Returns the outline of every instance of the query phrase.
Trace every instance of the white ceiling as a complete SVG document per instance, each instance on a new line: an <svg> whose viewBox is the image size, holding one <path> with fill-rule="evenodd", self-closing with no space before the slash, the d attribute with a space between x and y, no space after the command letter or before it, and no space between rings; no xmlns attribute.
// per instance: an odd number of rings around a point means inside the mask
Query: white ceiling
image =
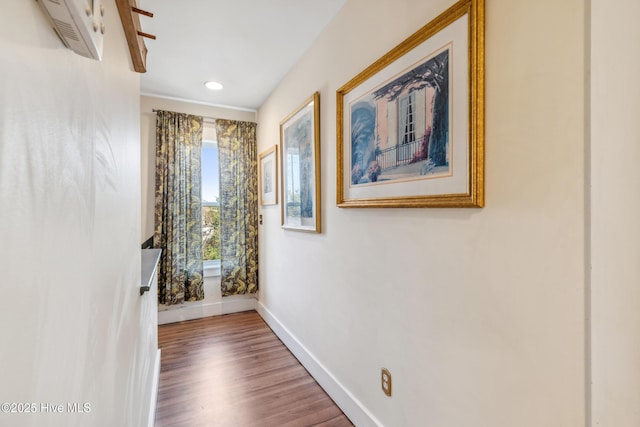
<svg viewBox="0 0 640 427"><path fill-rule="evenodd" d="M184 99L203 103L247 109L257 109L313 42L347 0L138 0L139 7L154 13L153 19L140 15L142 31L156 35L156 40L144 39L148 49L147 62L147 72L141 76L141 90L143 94ZM204 81L214 80L224 84L224 89L220 91L211 91L205 88Z"/></svg>

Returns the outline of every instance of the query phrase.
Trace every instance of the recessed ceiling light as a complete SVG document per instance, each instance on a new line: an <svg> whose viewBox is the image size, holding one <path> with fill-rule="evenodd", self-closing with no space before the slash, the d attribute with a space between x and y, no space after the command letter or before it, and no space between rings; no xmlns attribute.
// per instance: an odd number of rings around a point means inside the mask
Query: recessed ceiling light
<svg viewBox="0 0 640 427"><path fill-rule="evenodd" d="M212 90L221 90L223 87L223 85L217 82L213 81L207 81L209 82L205 82L205 86L209 89Z"/></svg>

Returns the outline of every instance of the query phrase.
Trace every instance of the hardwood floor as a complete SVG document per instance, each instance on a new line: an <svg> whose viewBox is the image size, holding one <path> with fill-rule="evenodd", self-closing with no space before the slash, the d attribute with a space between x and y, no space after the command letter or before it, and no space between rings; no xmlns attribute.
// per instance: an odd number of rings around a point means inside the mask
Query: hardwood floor
<svg viewBox="0 0 640 427"><path fill-rule="evenodd" d="M161 369L155 426L260 427L307 427L311 426L338 427L353 425L269 328L257 312L253 311L159 326L159 345L161 349Z"/></svg>

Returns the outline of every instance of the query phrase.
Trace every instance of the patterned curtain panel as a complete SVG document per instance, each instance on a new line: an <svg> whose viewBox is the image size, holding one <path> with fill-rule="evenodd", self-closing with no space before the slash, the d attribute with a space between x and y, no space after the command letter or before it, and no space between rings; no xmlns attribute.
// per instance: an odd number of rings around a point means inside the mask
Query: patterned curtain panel
<svg viewBox="0 0 640 427"><path fill-rule="evenodd" d="M257 149L255 123L216 119L216 123L220 168L220 199L221 259L221 287L223 296L252 293L258 291L258 233L257 229L258 221Z"/></svg>
<svg viewBox="0 0 640 427"><path fill-rule="evenodd" d="M157 111L156 124L156 155L155 220L154 247L162 249L158 275L159 293L159 302L165 304L178 304L187 301L196 301L204 298L203 281L202 243L201 178L202 117L164 111Z"/></svg>

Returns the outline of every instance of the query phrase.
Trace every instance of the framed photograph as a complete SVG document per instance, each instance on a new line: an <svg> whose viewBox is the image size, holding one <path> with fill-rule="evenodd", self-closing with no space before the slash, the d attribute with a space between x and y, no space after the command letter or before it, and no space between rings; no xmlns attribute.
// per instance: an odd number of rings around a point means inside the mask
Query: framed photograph
<svg viewBox="0 0 640 427"><path fill-rule="evenodd" d="M277 175L277 145L275 145L270 148L259 155L259 182L260 190L259 194L260 198L260 205L276 205L278 202Z"/></svg>
<svg viewBox="0 0 640 427"><path fill-rule="evenodd" d="M319 95L317 91L299 107L280 123L280 130L282 201L281 207L282 227L286 229L313 232L320 232L320 164Z"/></svg>
<svg viewBox="0 0 640 427"><path fill-rule="evenodd" d="M364 70L337 91L337 206L342 207L483 207L484 200L484 0L461 0Z"/></svg>

